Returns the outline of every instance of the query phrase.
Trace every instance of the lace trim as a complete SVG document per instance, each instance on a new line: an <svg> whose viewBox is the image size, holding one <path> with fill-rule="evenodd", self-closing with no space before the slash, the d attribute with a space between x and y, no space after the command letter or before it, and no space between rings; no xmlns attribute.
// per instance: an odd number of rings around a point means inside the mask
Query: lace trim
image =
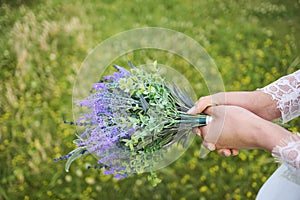
<svg viewBox="0 0 300 200"><path fill-rule="evenodd" d="M296 117L300 115L300 69L292 74L283 77L272 83L261 89L257 89L259 90L270 95L271 95L273 100L277 101L277 106L280 110L283 122L283 123L287 122Z"/></svg>
<svg viewBox="0 0 300 200"><path fill-rule="evenodd" d="M287 178L287 179L296 183L300 185L300 134L294 134L296 135L289 136L289 137L282 140L280 144L273 148L272 153L272 154L276 161L280 162L287 166L287 170L284 171L282 175Z"/></svg>

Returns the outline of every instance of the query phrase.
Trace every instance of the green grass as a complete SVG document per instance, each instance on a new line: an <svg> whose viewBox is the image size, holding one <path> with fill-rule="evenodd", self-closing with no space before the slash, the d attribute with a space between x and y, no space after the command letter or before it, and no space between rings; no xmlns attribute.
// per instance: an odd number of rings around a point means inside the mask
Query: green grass
<svg viewBox="0 0 300 200"><path fill-rule="evenodd" d="M243 151L235 158L223 158L212 152L206 160L198 160L200 142L198 138L183 156L168 167L158 171L158 176L164 180L154 189L147 180L147 174L133 177L120 181L102 175L99 171L86 169L87 162L92 162L94 158L76 162L72 165L69 173L64 172L64 162L54 163L53 158L70 151L74 146L70 141L75 138L75 128L64 124L63 119L72 120L72 88L80 65L91 49L104 40L120 32L134 28L153 26L169 28L184 33L199 42L208 52L215 61L221 73L227 90L254 90L267 84L286 74L300 68L292 62L299 56L300 6L299 1L246 1L223 1L219 0L207 1L178 0L164 1L107 1L60 1L56 0L50 1L7 1L0 2L0 91L1 95L0 108L0 199L183 199L254 199L260 187L278 166L269 154L259 150ZM192 72L183 70L184 62L177 57L164 56L157 52L148 52L138 51L117 60L122 63L129 57L135 63L142 63L157 59L161 63L171 62L177 64L176 68L183 71L188 79L198 88L197 95L208 95L207 90L197 85L199 80ZM288 124L293 132L299 131L299 120L294 120Z"/></svg>

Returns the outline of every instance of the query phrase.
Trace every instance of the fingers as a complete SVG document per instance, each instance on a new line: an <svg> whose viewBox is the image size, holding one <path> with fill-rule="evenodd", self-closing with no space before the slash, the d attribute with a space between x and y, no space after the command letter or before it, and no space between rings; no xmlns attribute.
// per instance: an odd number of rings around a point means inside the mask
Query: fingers
<svg viewBox="0 0 300 200"><path fill-rule="evenodd" d="M219 149L217 152L219 155L228 157L229 155L230 157L231 153L230 149Z"/></svg>
<svg viewBox="0 0 300 200"><path fill-rule="evenodd" d="M237 149L231 149L232 155L233 156L235 156L239 154L239 150Z"/></svg>
<svg viewBox="0 0 300 200"><path fill-rule="evenodd" d="M207 106L203 112L208 115L212 116L213 114L213 107L218 105L215 104L211 104Z"/></svg>
<svg viewBox="0 0 300 200"><path fill-rule="evenodd" d="M219 155L228 157L230 156L234 156L238 155L239 151L238 149L225 148L219 147L216 145L218 138L218 134L214 133L213 132L209 133L210 126L216 127L217 126L214 122L214 124L210 124L206 126L204 126L200 128L194 128L193 132L202 137L203 141L203 146L204 146L211 151L217 150L217 152ZM213 108L214 107L206 109L209 114Z"/></svg>
<svg viewBox="0 0 300 200"><path fill-rule="evenodd" d="M202 137L200 128L196 127L192 129L192 132L201 137Z"/></svg>
<svg viewBox="0 0 300 200"><path fill-rule="evenodd" d="M188 114L195 114L203 112L209 107L217 105L225 105L226 103L225 96L226 98L226 94L225 92L221 92L219 93L218 93L208 96L201 97L195 104L188 112Z"/></svg>
<svg viewBox="0 0 300 200"><path fill-rule="evenodd" d="M220 149L217 151L219 155L229 157L230 156L234 156L238 155L239 151L236 149Z"/></svg>
<svg viewBox="0 0 300 200"><path fill-rule="evenodd" d="M194 133L201 137L203 141L203 143L202 143L204 147L205 147L211 151L214 151L216 148L217 147L213 144L205 141L204 137L206 136L202 135L201 130L200 128L193 128L193 133Z"/></svg>
<svg viewBox="0 0 300 200"><path fill-rule="evenodd" d="M225 115L225 107L223 106L211 106L213 107L208 107L205 111L205 113L212 117L212 120L205 126L200 127L201 132L202 136L207 143L209 143L216 144L222 132L224 123L224 119L223 119Z"/></svg>
<svg viewBox="0 0 300 200"><path fill-rule="evenodd" d="M230 148L222 149L217 147L216 144L220 135L221 131L223 127L223 122L224 121L220 120L211 125L212 121L209 125L201 127L193 128L193 133L194 133L201 137L203 141L203 146L210 150L211 151L213 151L217 149L218 155L227 156L225 157L238 155L239 151L236 149L228 149ZM221 106L217 106L217 103L212 103L215 102L221 102L225 103L224 93L220 93L215 95L203 97L198 100L195 104L188 112L190 114L204 113L209 115L211 116L215 116L215 114L218 114L218 116L224 116L225 112L225 108ZM219 111L217 113L213 113L214 108L215 108ZM210 125L212 126L212 130L209 132ZM217 123L217 122L221 122L222 123Z"/></svg>
<svg viewBox="0 0 300 200"><path fill-rule="evenodd" d="M217 148L216 147L215 145L204 140L203 138L204 138L201 132L201 129L199 128L193 128L193 133L194 133L199 136L203 139L203 147L204 146L211 151L213 151ZM219 155L228 157L231 156L235 156L239 154L239 150L237 149L218 149L217 152Z"/></svg>
<svg viewBox="0 0 300 200"><path fill-rule="evenodd" d="M212 102L212 100L211 96L207 96L205 97L201 97L195 104L187 113L190 114L194 114L192 115L203 112L207 107L214 105Z"/></svg>
<svg viewBox="0 0 300 200"><path fill-rule="evenodd" d="M204 146L211 151L217 150L216 149L216 148L215 144L207 142L208 141L203 140L202 145Z"/></svg>

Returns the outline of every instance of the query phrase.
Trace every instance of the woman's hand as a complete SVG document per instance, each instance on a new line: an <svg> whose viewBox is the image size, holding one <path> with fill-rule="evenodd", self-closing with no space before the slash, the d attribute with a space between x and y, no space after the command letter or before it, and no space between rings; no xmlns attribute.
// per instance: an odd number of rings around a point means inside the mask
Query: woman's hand
<svg viewBox="0 0 300 200"><path fill-rule="evenodd" d="M229 105L238 106L246 109L250 111L264 119L268 120L272 120L280 117L281 114L279 109L277 107L277 102L273 100L271 96L265 93L258 90L259 91L243 92L223 92L208 96L202 97L195 103L194 107L190 109L189 114L195 114L203 112L207 107L214 105Z"/></svg>
<svg viewBox="0 0 300 200"><path fill-rule="evenodd" d="M209 115L213 118L211 122L207 125L200 128L201 134L203 138L203 145L207 147L212 144L214 144L216 149L263 149L271 152L274 147L280 143L281 139L290 135L290 132L275 124L258 116L251 112L243 108L235 106L214 106L206 108L205 113Z"/></svg>
<svg viewBox="0 0 300 200"><path fill-rule="evenodd" d="M280 112L277 107L276 101L272 100L271 96L260 91L254 91L250 92L223 92L219 93L209 96L202 97L196 102L194 107L190 109L188 113L193 114L204 112L206 108L216 105L233 105L242 107L246 109L267 120L272 120L276 118L280 117ZM238 154L238 149L219 149L218 152L221 155L229 156ZM201 132L199 128L194 128L193 132L201 136ZM209 146L213 149L215 147Z"/></svg>

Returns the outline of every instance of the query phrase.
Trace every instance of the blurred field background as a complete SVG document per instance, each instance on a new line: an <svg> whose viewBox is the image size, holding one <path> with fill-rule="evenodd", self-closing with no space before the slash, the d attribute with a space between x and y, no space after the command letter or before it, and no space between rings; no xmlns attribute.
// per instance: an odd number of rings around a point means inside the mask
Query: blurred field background
<svg viewBox="0 0 300 200"><path fill-rule="evenodd" d="M197 1L187 0L153 1L90 0L86 1L32 0L0 0L0 111L0 199L142 199L185 200L254 199L259 189L277 167L270 154L260 150L242 151L237 157L223 158L212 152L205 161L198 158L200 139L196 138L193 144L181 158L168 167L157 172L163 182L154 188L147 180L147 174L131 177L125 180L117 181L108 176L103 176L99 171L85 169L94 158L87 158L87 162L77 161L72 165L69 174L64 171L64 162L54 163L52 159L73 150L74 146L71 141L75 138L75 128L63 123L63 119L72 120L72 88L80 65L91 49L107 38L125 30L150 26L169 28L184 33L199 42L208 52L215 61L222 75L227 91L238 90L254 90L300 68L296 59L299 55L300 27L300 0L275 1L267 0L242 1L202 0ZM155 54L128 55L134 63L155 60ZM299 132L299 120L292 120L287 127L294 132ZM186 72L187 76L194 85L198 84L192 73ZM199 86L198 96L209 94ZM166 61L158 60L161 64Z"/></svg>

